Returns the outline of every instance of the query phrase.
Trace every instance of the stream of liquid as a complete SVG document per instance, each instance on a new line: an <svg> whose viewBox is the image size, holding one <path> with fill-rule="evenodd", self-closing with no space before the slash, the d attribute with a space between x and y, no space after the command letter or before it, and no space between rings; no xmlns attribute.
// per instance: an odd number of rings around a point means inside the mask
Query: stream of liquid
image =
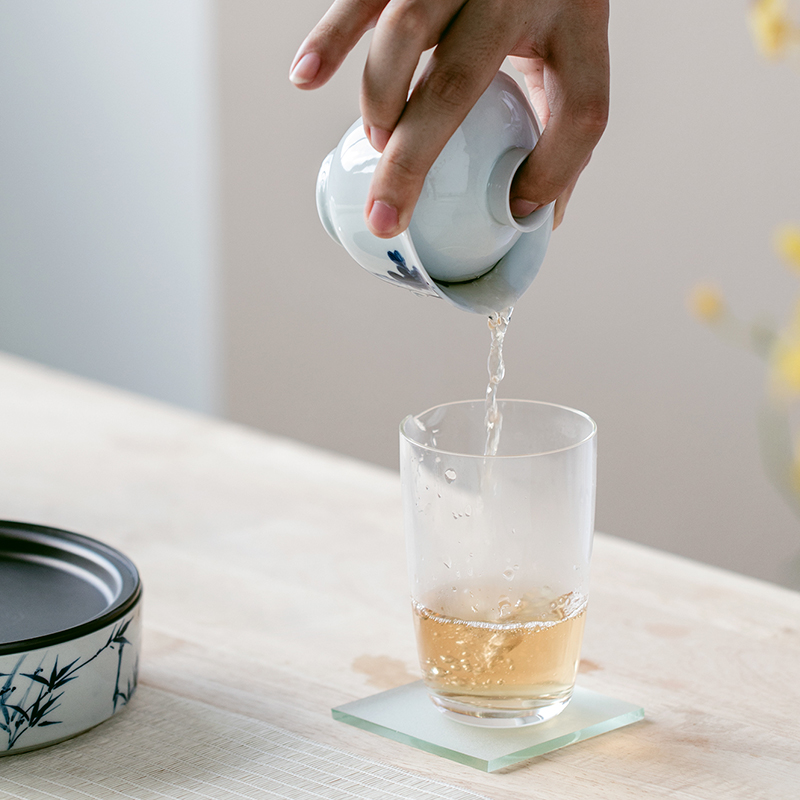
<svg viewBox="0 0 800 800"><path fill-rule="evenodd" d="M498 450L502 425L502 415L497 404L497 394L498 386L505 374L505 367L503 355L503 345L505 336L514 308L509 306L501 311L490 315L488 323L491 335L491 342L488 360L488 365L489 380L486 392L485 411L486 442L484 456L495 456Z"/></svg>

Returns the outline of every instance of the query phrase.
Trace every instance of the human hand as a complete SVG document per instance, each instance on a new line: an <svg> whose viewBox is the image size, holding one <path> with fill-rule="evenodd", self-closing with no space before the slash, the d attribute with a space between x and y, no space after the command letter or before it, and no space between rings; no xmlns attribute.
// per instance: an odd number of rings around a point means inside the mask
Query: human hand
<svg viewBox="0 0 800 800"><path fill-rule="evenodd" d="M365 212L371 231L387 239L407 229L429 168L500 68L506 55L523 75L532 103L545 127L537 146L516 174L511 191L511 210L517 216L527 216L537 207L555 200L554 228L560 223L570 196L606 126L609 94L608 0L336 0L302 44L292 64L290 79L301 89L315 89L326 83L367 30L375 28L363 74L360 101L365 130L374 148L383 153L372 179ZM409 89L422 52L436 48L409 97Z"/></svg>

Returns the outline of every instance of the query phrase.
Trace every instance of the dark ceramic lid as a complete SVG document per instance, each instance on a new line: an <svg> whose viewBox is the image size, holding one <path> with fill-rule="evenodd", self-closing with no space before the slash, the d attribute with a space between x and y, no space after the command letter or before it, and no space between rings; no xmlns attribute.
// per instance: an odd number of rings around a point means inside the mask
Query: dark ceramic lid
<svg viewBox="0 0 800 800"><path fill-rule="evenodd" d="M54 528L18 522L0 521L0 655L34 650L78 638L105 627L125 615L139 601L141 584L135 565L120 552L94 539Z"/></svg>

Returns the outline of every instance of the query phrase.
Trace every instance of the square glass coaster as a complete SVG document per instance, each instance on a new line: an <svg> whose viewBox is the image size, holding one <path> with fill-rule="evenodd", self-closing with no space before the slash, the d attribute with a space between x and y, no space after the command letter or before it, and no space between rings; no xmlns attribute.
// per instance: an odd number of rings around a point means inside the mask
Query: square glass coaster
<svg viewBox="0 0 800 800"><path fill-rule="evenodd" d="M335 719L463 764L490 772L513 765L519 762L636 722L644 717L644 708L579 687L575 688L572 698L564 711L552 720L527 727L496 729L473 726L448 719L433 704L422 681L418 681L334 708L331 713Z"/></svg>

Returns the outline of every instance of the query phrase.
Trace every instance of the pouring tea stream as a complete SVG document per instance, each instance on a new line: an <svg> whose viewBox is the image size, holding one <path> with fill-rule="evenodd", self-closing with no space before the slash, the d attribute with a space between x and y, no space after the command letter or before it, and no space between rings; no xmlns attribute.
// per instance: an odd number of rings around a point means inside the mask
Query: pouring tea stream
<svg viewBox="0 0 800 800"><path fill-rule="evenodd" d="M432 701L442 712L461 723L510 728L545 721L563 711L573 692L587 603L582 574L587 571L594 502L594 424L578 412L547 404L497 400L498 386L505 373L503 346L513 307L533 281L543 261L552 230L554 203L541 207L522 219L512 216L509 192L515 173L536 145L542 128L517 82L499 72L430 168L407 231L388 239L377 237L368 228L364 213L372 176L382 156L371 145L358 119L321 166L317 186L317 207L325 229L366 271L418 294L439 297L464 310L488 316L491 336L486 401L442 405L401 422L401 466L412 597L421 670Z"/></svg>

